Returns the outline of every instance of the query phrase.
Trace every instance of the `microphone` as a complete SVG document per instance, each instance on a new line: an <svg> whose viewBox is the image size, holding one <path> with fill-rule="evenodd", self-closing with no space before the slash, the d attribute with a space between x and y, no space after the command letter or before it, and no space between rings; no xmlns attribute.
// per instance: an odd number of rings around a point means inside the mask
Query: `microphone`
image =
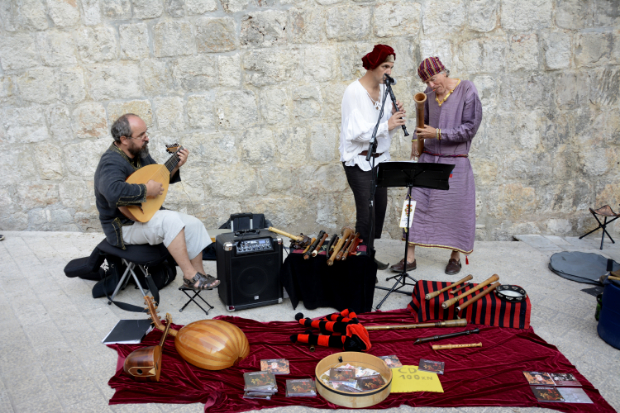
<svg viewBox="0 0 620 413"><path fill-rule="evenodd" d="M385 81L386 85L387 83L392 84L396 84L397 82L397 81L386 73L387 74L384 74Z"/></svg>

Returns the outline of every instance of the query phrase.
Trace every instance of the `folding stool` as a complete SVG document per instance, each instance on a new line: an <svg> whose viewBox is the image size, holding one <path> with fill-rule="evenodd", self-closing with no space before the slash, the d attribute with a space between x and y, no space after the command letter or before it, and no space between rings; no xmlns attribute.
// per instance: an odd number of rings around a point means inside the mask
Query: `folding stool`
<svg viewBox="0 0 620 413"><path fill-rule="evenodd" d="M608 204L602 207L595 210L591 208L589 208L590 213L592 214L598 223L598 227L591 231L578 238L581 239L590 234L598 230L598 229L602 229L603 231L601 242L600 250L603 250L603 244L605 235L607 235L613 244L615 242L607 231L606 226L620 217L620 214L615 213ZM604 220L602 223L596 215L604 216ZM607 219L613 217L613 219L607 221Z"/></svg>
<svg viewBox="0 0 620 413"><path fill-rule="evenodd" d="M199 295L203 291L209 291L207 290L195 290L186 286L179 287L179 291L182 291L189 299L178 312L182 312L192 301L200 308L204 311L207 316L210 309L215 308L207 302L204 298ZM198 298L204 302L209 308L209 310L204 309L194 298ZM194 292L193 296L190 296L189 292Z"/></svg>

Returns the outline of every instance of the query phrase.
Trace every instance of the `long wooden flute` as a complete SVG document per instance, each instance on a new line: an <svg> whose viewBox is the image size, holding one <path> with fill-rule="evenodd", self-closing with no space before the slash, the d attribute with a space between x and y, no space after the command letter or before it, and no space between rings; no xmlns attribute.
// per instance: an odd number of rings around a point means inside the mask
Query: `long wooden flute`
<svg viewBox="0 0 620 413"><path fill-rule="evenodd" d="M316 257L320 251L322 246L328 237L328 234L326 233L325 232L322 238L311 255L313 256L311 257Z"/></svg>
<svg viewBox="0 0 620 413"><path fill-rule="evenodd" d="M464 289L471 285L471 283L467 283L462 286L454 290L451 290L450 293L454 295L455 293Z"/></svg>
<svg viewBox="0 0 620 413"><path fill-rule="evenodd" d="M497 282L492 284L487 289L481 292L469 300L459 306L456 307L457 312L459 312L480 299L487 295L496 289L500 284L501 283Z"/></svg>
<svg viewBox="0 0 620 413"><path fill-rule="evenodd" d="M458 348L459 348L482 347L482 343L473 343L469 344L464 344L444 345L432 345L432 349L435 350L453 349Z"/></svg>
<svg viewBox="0 0 620 413"><path fill-rule="evenodd" d="M304 249L303 254L305 255L310 249L312 244L314 244L316 240L316 238L312 238L310 244L311 245L309 245Z"/></svg>
<svg viewBox="0 0 620 413"><path fill-rule="evenodd" d="M446 301L442 302L442 309L446 309L458 302L461 299L477 291L494 282L499 280L499 275L495 274L489 278L481 283L477 286L470 290L458 296Z"/></svg>
<svg viewBox="0 0 620 413"><path fill-rule="evenodd" d="M345 253L348 249L353 240L353 238L354 236L352 232L351 235L348 237L343 246L336 256L336 260L340 261Z"/></svg>
<svg viewBox="0 0 620 413"><path fill-rule="evenodd" d="M428 342L432 341L436 341L448 338L459 337L457 336L475 334L479 333L479 330L480 329L476 328L472 330L468 330L456 333L442 335L438 335L429 337L418 338L414 343L415 344L419 344Z"/></svg>
<svg viewBox="0 0 620 413"><path fill-rule="evenodd" d="M467 319L459 319L457 320L449 320L441 322L431 323L414 324L398 325L372 326L365 327L367 331L391 330L402 329L413 329L417 328L438 327L461 327L467 325Z"/></svg>
<svg viewBox="0 0 620 413"><path fill-rule="evenodd" d="M427 294L426 295L424 299L429 300L436 297L442 293L463 283L472 279L473 275L470 274L460 280L445 287L440 290Z"/></svg>
<svg viewBox="0 0 620 413"><path fill-rule="evenodd" d="M334 248L334 250L332 254L328 260L327 259L327 264L328 266L332 266L337 255L340 250L343 246L346 240L353 232L354 231L350 228L347 227L343 229L343 234L342 236Z"/></svg>
<svg viewBox="0 0 620 413"><path fill-rule="evenodd" d="M317 236L315 240L313 237L313 241L309 247L309 249L305 252L303 256L304 260L305 260L309 259L311 255L314 251L321 240L325 232L322 229Z"/></svg>

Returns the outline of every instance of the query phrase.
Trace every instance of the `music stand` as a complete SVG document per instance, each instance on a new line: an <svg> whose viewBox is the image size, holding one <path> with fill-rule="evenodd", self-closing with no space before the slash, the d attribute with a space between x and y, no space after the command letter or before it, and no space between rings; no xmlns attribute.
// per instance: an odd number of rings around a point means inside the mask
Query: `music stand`
<svg viewBox="0 0 620 413"><path fill-rule="evenodd" d="M450 164L422 163L405 162L385 162L378 165L376 187L408 187L409 207L411 204L411 191L413 187L418 187L442 190L449 190L449 176L456 165ZM409 221L411 214L407 214L407 226L405 230L405 250L403 271L396 275L386 278L386 282L391 279L396 279L395 285L389 289L385 287L375 286L375 288L389 291L375 309L379 309L392 292L397 292L408 295L413 294L410 292L399 291L406 285L414 286L415 284L406 283L407 277L416 282L416 280L408 275L406 269L407 263L408 241L409 230L411 225ZM400 282L401 285L397 287Z"/></svg>

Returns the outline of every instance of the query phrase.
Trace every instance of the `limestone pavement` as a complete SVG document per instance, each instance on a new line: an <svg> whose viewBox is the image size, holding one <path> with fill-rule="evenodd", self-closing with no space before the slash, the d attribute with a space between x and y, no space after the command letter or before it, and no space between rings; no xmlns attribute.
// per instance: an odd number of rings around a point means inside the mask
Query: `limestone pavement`
<svg viewBox="0 0 620 413"><path fill-rule="evenodd" d="M107 304L105 299L92 299L91 292L93 282L64 276L63 268L69 260L89 255L103 237L100 233L54 232L4 232L6 239L0 243L0 365L0 413L41 412L203 412L202 404L182 405L152 404L107 406L114 391L106 384L116 369L116 353L100 342L119 319L142 318L141 314L129 313ZM414 278L441 281L452 281L472 273L477 283L497 272L503 284L517 284L527 289L532 305L531 324L537 334L558 348L599 391L616 410L620 409L619 379L620 352L599 338L594 317L596 299L581 290L590 287L560 278L548 270L549 257L560 250L598 253L620 262L620 244L605 243L603 252L599 250L600 236L592 235L582 240L572 237L521 236L522 241L480 241L458 278L451 278L443 273L449 254L443 250L419 249L417 253L418 269L410 273ZM302 302L295 311L286 298L281 304L240 311L231 314L261 321L292 320L298 310L311 317L328 314L335 311L332 307L306 311ZM176 324L184 324L206 317L193 303L180 313L185 297L176 289L181 283L179 275L172 285L163 290L160 311L169 312ZM417 411L426 412L534 412L546 409L480 407L460 408L415 408L402 406L389 409L389 413ZM404 254L404 243L394 240L377 240L379 260L396 263ZM411 297L392 293L381 310L404 309ZM214 290L202 294L215 307L208 316L229 315ZM121 300L138 304L142 301L137 289L129 288L120 293ZM263 410L293 413L314 411L301 406ZM379 271L379 285L392 286L384 278L392 273ZM210 274L216 274L215 262L205 262ZM386 292L375 290L375 306Z"/></svg>

